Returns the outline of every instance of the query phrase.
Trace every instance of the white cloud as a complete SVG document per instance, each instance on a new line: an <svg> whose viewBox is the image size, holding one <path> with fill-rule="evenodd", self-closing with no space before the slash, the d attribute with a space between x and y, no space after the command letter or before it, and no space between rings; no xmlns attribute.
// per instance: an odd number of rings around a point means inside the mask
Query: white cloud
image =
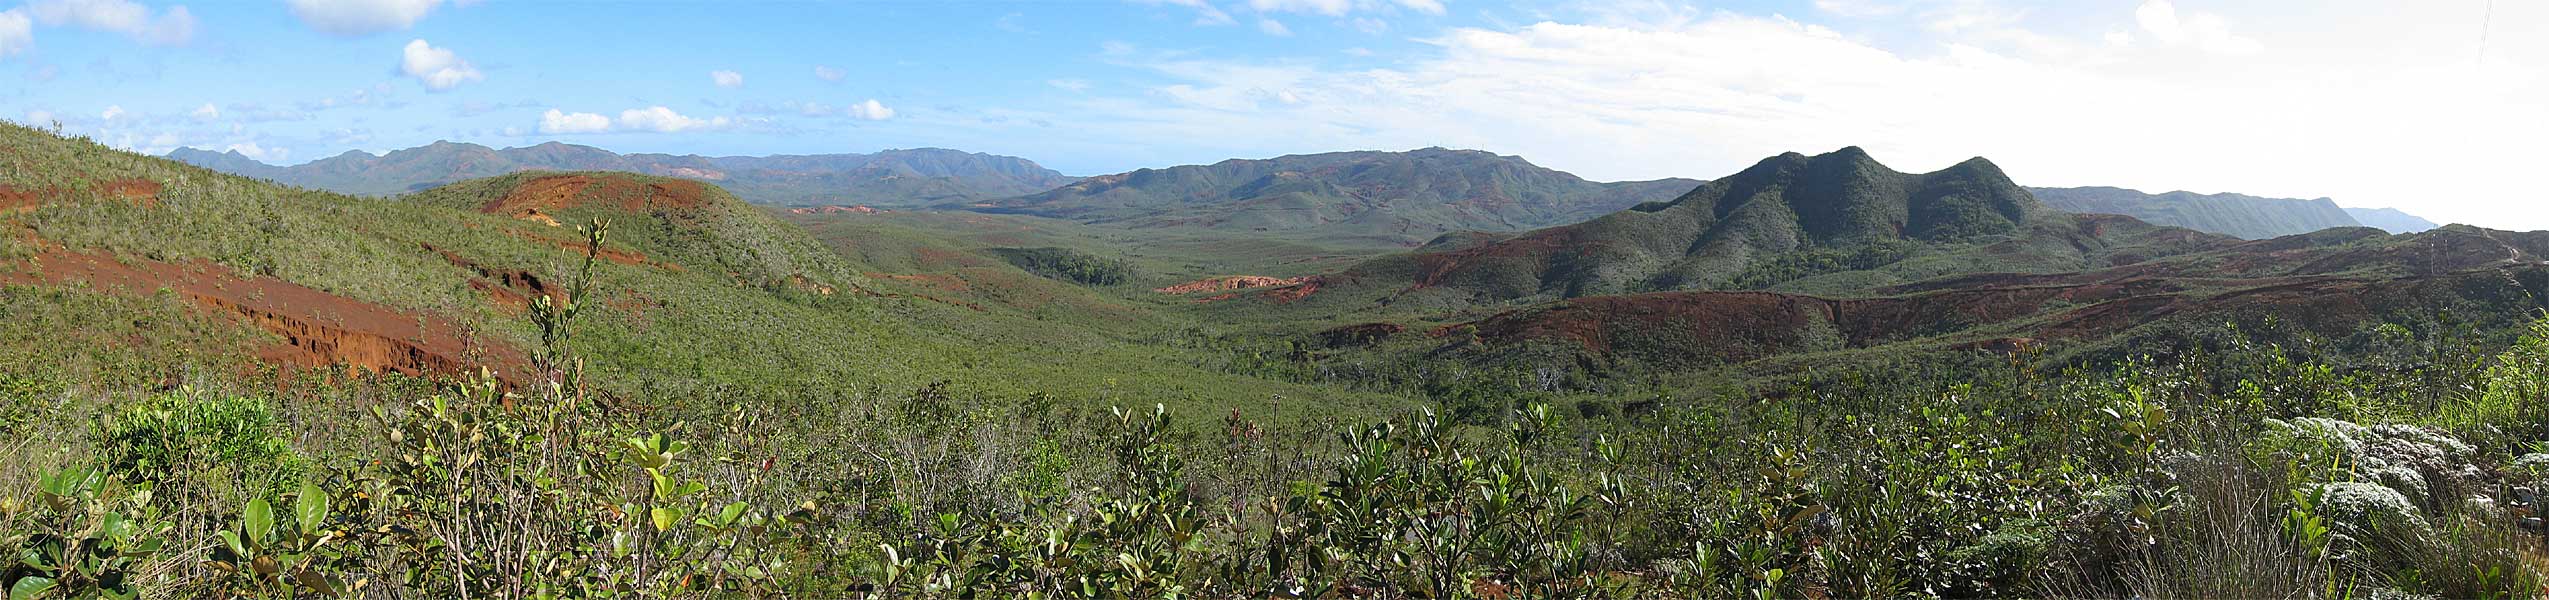
<svg viewBox="0 0 2549 600"><path fill-rule="evenodd" d="M444 0L285 0L294 14L311 27L323 32L340 35L362 35L410 28L442 4Z"/></svg>
<svg viewBox="0 0 2549 600"><path fill-rule="evenodd" d="M206 103L190 113L190 116L196 120L207 121L218 119L220 115L219 109L213 103Z"/></svg>
<svg viewBox="0 0 2549 600"><path fill-rule="evenodd" d="M1073 79L1053 79L1047 81L1047 84L1053 87L1073 92L1085 92L1092 86L1087 80Z"/></svg>
<svg viewBox="0 0 2549 600"><path fill-rule="evenodd" d="M689 117L663 105L622 111L616 119L602 114L578 112L571 113L551 108L544 112L536 129L541 134L588 134L622 132L646 132L669 133L725 129L737 123L730 117L699 118ZM520 135L519 127L507 127L507 135Z"/></svg>
<svg viewBox="0 0 2549 600"><path fill-rule="evenodd" d="M2549 137L2549 19L2541 7L2509 17L2500 4L2495 37L2483 64L2455 12L2389 36L2347 14L2275 25L2275 52L2243 55L2171 50L2149 32L2125 48L2105 44L2106 31L2140 25L2131 15L2033 39L1983 27L1906 43L1909 51L1794 19L1713 12L1691 18L1599 25L1546 22L1507 28L1458 28L1425 42L1433 49L1378 68L1220 59L1128 48L1116 61L1153 70L1164 83L1068 100L1050 116L1068 115L1062 128L1123 141L1107 148L1135 160L1177 161L1353 148L1469 147L1524 155L1546 165L1605 180L1722 176L1776 153L1862 146L1902 171L1933 170L1980 154L2030 185L2108 185L2297 197L2331 196L2348 205L2402 205L2441 220L2494 219L2500 226L2549 227L2549 205L2511 201L2534 190L2519 174L2536 171L2534 142Z"/></svg>
<svg viewBox="0 0 2549 600"><path fill-rule="evenodd" d="M26 114L26 119L25 124L32 126L49 126L50 123L56 120L57 116L52 112L44 110L29 110Z"/></svg>
<svg viewBox="0 0 2549 600"><path fill-rule="evenodd" d="M449 90L463 83L482 80L483 76L471 63L456 56L454 52L444 48L435 48L422 39L415 39L403 48L401 67L403 73L416 79L430 90L439 91Z"/></svg>
<svg viewBox="0 0 2549 600"><path fill-rule="evenodd" d="M1260 19L1257 24L1260 31L1268 35L1280 37L1287 37L1293 35L1292 31L1281 22L1271 19Z"/></svg>
<svg viewBox="0 0 2549 600"><path fill-rule="evenodd" d="M111 105L101 112L100 119L107 121L113 121L118 119L127 115L127 112L119 105Z"/></svg>
<svg viewBox="0 0 2549 600"><path fill-rule="evenodd" d="M728 70L717 70L710 73L711 80L719 88L740 88L744 82L744 78L739 72Z"/></svg>
<svg viewBox="0 0 2549 600"><path fill-rule="evenodd" d="M2232 33L2227 19L2219 15L2192 10L2181 16L2169 0L2147 0L2135 11L2136 21L2161 44L2168 46L2190 46L2207 53L2236 56L2253 55L2263 50L2263 44L2255 39Z"/></svg>
<svg viewBox="0 0 2549 600"><path fill-rule="evenodd" d="M1249 7L1261 12L1287 12L1341 16L1353 8L1353 0L1249 0Z"/></svg>
<svg viewBox="0 0 2549 600"><path fill-rule="evenodd" d="M48 26L71 26L89 30L122 33L148 44L159 45L181 45L191 40L197 22L185 6L173 6L155 16L149 7L127 0L36 0L26 5L35 21Z"/></svg>
<svg viewBox="0 0 2549 600"><path fill-rule="evenodd" d="M1396 0L1399 5L1418 12L1434 15L1442 15L1447 12L1445 7L1440 0Z"/></svg>
<svg viewBox="0 0 2549 600"><path fill-rule="evenodd" d="M4 58L23 52L33 45L32 21L22 8L14 8L0 12L0 58Z"/></svg>
<svg viewBox="0 0 2549 600"><path fill-rule="evenodd" d="M845 112L848 116L862 120L879 121L893 118L897 114L895 110L884 105L874 99L870 99L863 102L850 105Z"/></svg>
<svg viewBox="0 0 2549 600"><path fill-rule="evenodd" d="M726 117L717 117L710 119L698 119L682 115L665 106L655 106L647 108L623 111L615 125L619 129L631 131L676 132L704 129L720 129L731 125L731 120Z"/></svg>
<svg viewBox="0 0 2549 600"><path fill-rule="evenodd" d="M550 134L599 133L609 131L612 125L611 120L603 115L591 113L564 113L555 109L550 109L543 114L538 127L539 133Z"/></svg>
<svg viewBox="0 0 2549 600"><path fill-rule="evenodd" d="M1867 18L1891 16L1905 12L1906 7L1898 3L1885 0L1814 0L1813 4L1817 10L1846 18Z"/></svg>

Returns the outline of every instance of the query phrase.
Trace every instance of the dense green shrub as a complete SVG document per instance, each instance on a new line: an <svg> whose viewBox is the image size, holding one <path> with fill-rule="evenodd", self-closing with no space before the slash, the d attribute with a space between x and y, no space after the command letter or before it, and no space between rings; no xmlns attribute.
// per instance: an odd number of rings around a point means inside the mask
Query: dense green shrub
<svg viewBox="0 0 2549 600"><path fill-rule="evenodd" d="M1133 272L1129 263L1120 259L1111 259L1068 248L1052 247L1033 248L998 248L992 250L1011 264L1035 274L1089 285L1108 286L1120 284L1132 278Z"/></svg>

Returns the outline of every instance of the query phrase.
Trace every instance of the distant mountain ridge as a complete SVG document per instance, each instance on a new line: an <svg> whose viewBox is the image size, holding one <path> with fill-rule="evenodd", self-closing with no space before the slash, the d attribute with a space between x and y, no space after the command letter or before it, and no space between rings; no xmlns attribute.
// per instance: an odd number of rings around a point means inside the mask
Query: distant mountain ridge
<svg viewBox="0 0 2549 600"><path fill-rule="evenodd" d="M2115 214L2130 216L2154 224L2181 227L2247 239L2261 239L2311 232L2330 228L2363 226L2355 217L2328 198L2306 199L2267 198L2233 193L2210 194L2177 191L2155 194L2115 187L2039 188L2028 188L2047 206L2073 213Z"/></svg>
<svg viewBox="0 0 2549 600"><path fill-rule="evenodd" d="M551 142L528 147L496 149L480 145L445 141L375 156L358 150L290 167L269 166L233 151L222 153L180 147L166 157L207 168L299 186L352 194L391 195L419 191L448 183L526 171L620 171L714 182L752 203L785 205L858 204L906 207L1014 196L1047 190L1076 180L1022 158L931 148L881 151L869 154L785 155L757 157L714 157L660 154L620 154L594 147Z"/></svg>
<svg viewBox="0 0 2549 600"><path fill-rule="evenodd" d="M2434 229L2441 226L2431 221L2394 208L2349 208L2343 209L2356 220L2365 226L2378 228L2393 233L2416 233Z"/></svg>
<svg viewBox="0 0 2549 600"><path fill-rule="evenodd" d="M1149 169L1093 177L1042 193L950 208L1031 215L1134 227L1192 227L1276 231L1313 230L1322 237L1386 241L1410 246L1455 231L1515 231L1582 221L1642 203L1672 198L1701 183L1687 179L1602 183L1536 165L1521 158L1479 151L1429 148L1403 152L1362 151L1282 156L1268 159L1232 159L1211 164Z"/></svg>
<svg viewBox="0 0 2549 600"><path fill-rule="evenodd" d="M1976 158L1926 175L1899 173L1879 163L1857 147L1814 156L1788 153L1766 159L1739 173L1707 183L1673 201L1649 203L1586 222L1491 239L1450 238L1411 254L1377 259L1337 277L1340 282L1379 281L1383 287L1413 284L1400 293L1449 305L1531 298L1564 298L1654 290L1763 288L1774 286L1858 289L1980 269L2031 272L2082 270L2225 244L2232 240L2189 230L2155 226L2122 217L2069 214L2047 207L1986 159Z"/></svg>

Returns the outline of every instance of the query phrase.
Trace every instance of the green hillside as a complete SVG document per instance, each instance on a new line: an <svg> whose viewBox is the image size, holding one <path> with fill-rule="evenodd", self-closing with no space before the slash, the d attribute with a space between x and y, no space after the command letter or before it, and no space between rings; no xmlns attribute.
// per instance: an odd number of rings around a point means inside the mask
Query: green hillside
<svg viewBox="0 0 2549 600"><path fill-rule="evenodd" d="M1013 196L1046 190L1074 180L1024 159L940 149L887 150L871 154L783 155L760 157L708 157L693 155L619 154L593 147L551 142L528 147L500 149L465 143L439 142L425 146L397 150L377 156L357 151L289 167L266 165L237 154L180 148L167 157L212 169L293 185L356 195L397 195L464 180L529 171L617 171L693 179L717 184L756 204L919 206Z"/></svg>
<svg viewBox="0 0 2549 600"><path fill-rule="evenodd" d="M2349 211L2324 198L2306 200L2256 197L2239 194L2198 194L2184 191L2150 194L2135 190L2107 187L2085 187L2077 188L2029 188L2045 205L2065 212L2127 215L2153 224L2186 228L2247 239L2260 239L2311 232L2329 228L2362 226Z"/></svg>
<svg viewBox="0 0 2549 600"><path fill-rule="evenodd" d="M2132 262L2227 243L2226 239L2124 219L2075 216L2046 208L1987 161L1977 158L1931 174L1893 172L1855 147L1817 156L1791 153L1768 159L1668 202L1649 203L1595 220L1497 239L1439 243L1412 254L1380 259L1340 275L1337 288L1385 290L1398 300L1439 307L1530 298L1558 298L1657 290L1702 289L1780 289L1838 293L1953 274L1983 271L2059 272Z"/></svg>
<svg viewBox="0 0 2549 600"><path fill-rule="evenodd" d="M573 227L599 217L612 225L594 276L599 296L571 348L589 360L595 388L680 410L705 409L682 399L695 393L783 402L812 393L851 396L957 380L965 393L1138 393L1176 403L1243 404L1272 391L1337 409L1398 400L1262 382L1196 370L1194 362L1138 340L1179 321L1146 311L1139 327L1092 328L1045 320L1034 311L995 303L950 304L911 293L907 282L870 278L896 272L847 259L795 228L713 186L683 179L614 173L525 173L459 183L390 201L284 188L12 126L6 128L9 168L0 185L32 201L1 216L23 235L0 236L0 256L25 262L8 299L16 305L74 302L123 306L163 286L181 292L158 303L211 311L210 332L145 330L132 335L155 344L194 344L215 334L267 341L213 354L149 354L72 375L83 380L121 381L220 363L232 374L257 370L255 347L279 343L322 365L342 359L360 367L425 375L482 353L499 358L527 356L540 339L523 314L530 299L563 293L582 242ZM210 290L190 297L183 282L128 281L98 260L190 273ZM59 353L103 350L20 345L3 361L92 365ZM334 323L339 310L377 312L408 324L375 331ZM17 334L71 336L94 315L49 323ZM216 287L290 285L291 296L228 295ZM1026 280L1041 279L989 257L987 270ZM522 376L518 360L498 360L510 379ZM305 296L327 306L267 305ZM355 356L356 340L388 349ZM123 194L145 188L147 202ZM148 300L127 310L159 310Z"/></svg>
<svg viewBox="0 0 2549 600"><path fill-rule="evenodd" d="M1697 181L1673 179L1642 182L1598 183L1537 166L1518 158L1481 152L1434 148L1405 152L1351 152L1289 156L1144 170L1091 178L1036 195L949 207L987 212L1024 214L1137 229L1205 229L1270 232L1295 238L1411 246L1453 231L1515 231L1575 222L1687 192Z"/></svg>

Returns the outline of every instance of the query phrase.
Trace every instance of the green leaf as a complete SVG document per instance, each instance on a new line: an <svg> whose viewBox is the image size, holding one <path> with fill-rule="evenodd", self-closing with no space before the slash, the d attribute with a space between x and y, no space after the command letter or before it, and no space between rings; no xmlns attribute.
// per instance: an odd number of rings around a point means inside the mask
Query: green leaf
<svg viewBox="0 0 2549 600"><path fill-rule="evenodd" d="M29 576L19 579L9 590L9 600L29 600L50 590L56 586L56 580L49 578Z"/></svg>
<svg viewBox="0 0 2549 600"><path fill-rule="evenodd" d="M682 517L683 510L673 507L656 507L649 512L657 531L663 531L669 530Z"/></svg>
<svg viewBox="0 0 2549 600"><path fill-rule="evenodd" d="M246 535L253 541L262 542L270 538L274 524L273 508L263 498L257 498L248 504L243 514L243 525Z"/></svg>
<svg viewBox="0 0 2549 600"><path fill-rule="evenodd" d="M295 502L294 513L301 531L305 535L314 535L328 516L329 508L329 497L314 483L305 481Z"/></svg>

